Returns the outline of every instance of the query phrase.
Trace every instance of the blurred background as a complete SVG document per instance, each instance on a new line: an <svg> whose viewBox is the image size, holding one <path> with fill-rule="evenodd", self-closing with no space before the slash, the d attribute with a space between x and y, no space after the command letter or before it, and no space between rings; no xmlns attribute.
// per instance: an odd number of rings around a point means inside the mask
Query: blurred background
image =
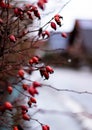
<svg viewBox="0 0 92 130"><path fill-rule="evenodd" d="M55 70L54 74L50 77L48 81L43 81L39 78L39 74L35 73L33 77L37 80L50 85L61 90L58 90L58 91L51 88L45 86L39 90L40 92L39 96L36 97L38 101L38 109L39 107L38 113L35 114L35 117L40 119L40 121L51 126L51 130L56 130L56 129L60 130L64 129L65 130L92 130L92 102L91 104L92 98L92 12L92 0L72 0L68 2L69 1L63 0L57 0L52 2L52 0L49 0L49 2L46 7L46 11L43 16L43 19L41 23L43 25L45 21L49 21L54 14L59 13L63 16L63 25L62 27L57 29L57 33L50 28L49 29L51 32L51 37L45 43L45 49L50 50L45 52L41 51L37 51L36 54L40 55L41 54L43 58L46 63L51 65L54 69ZM67 34L67 38L65 38L61 36L62 32L66 33ZM47 13L50 11L52 13Z"/></svg>

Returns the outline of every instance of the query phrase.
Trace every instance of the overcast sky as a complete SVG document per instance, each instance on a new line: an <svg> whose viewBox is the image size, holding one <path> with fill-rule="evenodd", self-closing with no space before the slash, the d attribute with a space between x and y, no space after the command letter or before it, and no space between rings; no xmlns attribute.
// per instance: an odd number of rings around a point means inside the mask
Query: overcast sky
<svg viewBox="0 0 92 130"><path fill-rule="evenodd" d="M74 20L77 19L92 19L92 0L71 0L62 10L62 8L66 3L68 0L47 0L49 1L46 7L46 12L48 13L50 11L54 13L48 15L47 14L45 18L42 22L43 25L44 23L44 22L49 20L54 14L59 12L64 18L63 24L64 23L61 29L61 31L71 31L73 27L74 23Z"/></svg>

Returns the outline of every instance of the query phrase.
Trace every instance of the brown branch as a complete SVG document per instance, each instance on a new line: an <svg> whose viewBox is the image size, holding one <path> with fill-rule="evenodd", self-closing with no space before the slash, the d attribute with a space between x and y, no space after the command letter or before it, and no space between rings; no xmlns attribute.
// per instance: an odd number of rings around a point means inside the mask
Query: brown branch
<svg viewBox="0 0 92 130"><path fill-rule="evenodd" d="M69 89L66 88L66 89L61 88L63 89L56 88L50 85L44 84L42 84L43 86L51 88L54 90L58 91L59 92L71 92L69 93L73 92L71 93L82 94L87 94L92 95L92 92L86 91L80 91Z"/></svg>

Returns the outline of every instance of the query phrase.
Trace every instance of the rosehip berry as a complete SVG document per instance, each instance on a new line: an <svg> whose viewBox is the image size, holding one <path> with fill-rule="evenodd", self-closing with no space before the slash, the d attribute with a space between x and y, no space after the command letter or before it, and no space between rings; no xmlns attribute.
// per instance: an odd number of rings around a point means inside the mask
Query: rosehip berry
<svg viewBox="0 0 92 130"><path fill-rule="evenodd" d="M56 30L56 24L54 22L50 22L52 23L50 24L53 29Z"/></svg>
<svg viewBox="0 0 92 130"><path fill-rule="evenodd" d="M17 126L15 126L14 125L13 130L19 130Z"/></svg>
<svg viewBox="0 0 92 130"><path fill-rule="evenodd" d="M31 94L33 96L36 94L38 94L38 91L36 90L37 89L32 86L30 86L28 90L29 94Z"/></svg>
<svg viewBox="0 0 92 130"><path fill-rule="evenodd" d="M27 9L32 7L32 5L30 4L26 4L26 7Z"/></svg>
<svg viewBox="0 0 92 130"><path fill-rule="evenodd" d="M47 130L50 130L50 127L48 125L44 125L47 127Z"/></svg>
<svg viewBox="0 0 92 130"><path fill-rule="evenodd" d="M19 77L24 78L24 70L20 69L18 72Z"/></svg>
<svg viewBox="0 0 92 130"><path fill-rule="evenodd" d="M43 0L39 0L37 3L38 7L42 9L43 11L44 7L44 3Z"/></svg>
<svg viewBox="0 0 92 130"><path fill-rule="evenodd" d="M28 107L24 105L22 105L21 108L22 110L28 112Z"/></svg>
<svg viewBox="0 0 92 130"><path fill-rule="evenodd" d="M25 120L29 121L30 120L30 116L25 113L25 114L22 115L22 118Z"/></svg>
<svg viewBox="0 0 92 130"><path fill-rule="evenodd" d="M60 34L62 35L61 36L65 38L67 38L67 34L64 32Z"/></svg>
<svg viewBox="0 0 92 130"><path fill-rule="evenodd" d="M40 83L36 81L33 82L33 87L37 88L35 87L41 87L41 83Z"/></svg>
<svg viewBox="0 0 92 130"><path fill-rule="evenodd" d="M35 56L32 58L33 62L34 63L38 63L39 60L38 57Z"/></svg>
<svg viewBox="0 0 92 130"><path fill-rule="evenodd" d="M7 102L4 103L4 108L7 110L12 110L13 107L11 103L7 101Z"/></svg>
<svg viewBox="0 0 92 130"><path fill-rule="evenodd" d="M47 3L49 1L47 0L43 0L44 3Z"/></svg>
<svg viewBox="0 0 92 130"><path fill-rule="evenodd" d="M10 41L12 42L16 42L16 40L15 36L11 34L9 37Z"/></svg>
<svg viewBox="0 0 92 130"><path fill-rule="evenodd" d="M14 89L10 86L8 86L7 90L9 94L11 94L13 90Z"/></svg>
<svg viewBox="0 0 92 130"><path fill-rule="evenodd" d="M54 71L50 66L46 66L46 71L50 73L53 73Z"/></svg>
<svg viewBox="0 0 92 130"><path fill-rule="evenodd" d="M50 127L47 125L42 125L42 130L50 130Z"/></svg>
<svg viewBox="0 0 92 130"><path fill-rule="evenodd" d="M30 99L28 102L29 107L31 107L32 103Z"/></svg>
<svg viewBox="0 0 92 130"><path fill-rule="evenodd" d="M22 87L25 91L26 90L28 89L28 85L27 84L23 84Z"/></svg>
<svg viewBox="0 0 92 130"><path fill-rule="evenodd" d="M46 71L45 70L43 74L45 78L45 79L49 79L49 73Z"/></svg>
<svg viewBox="0 0 92 130"><path fill-rule="evenodd" d="M36 103L36 99L33 97L31 97L30 100L32 103Z"/></svg>
<svg viewBox="0 0 92 130"><path fill-rule="evenodd" d="M30 66L31 65L33 64L33 60L31 58L29 61Z"/></svg>
<svg viewBox="0 0 92 130"><path fill-rule="evenodd" d="M42 31L42 37L44 38L46 35L48 39L50 37L50 33L48 31L44 31L43 33Z"/></svg>

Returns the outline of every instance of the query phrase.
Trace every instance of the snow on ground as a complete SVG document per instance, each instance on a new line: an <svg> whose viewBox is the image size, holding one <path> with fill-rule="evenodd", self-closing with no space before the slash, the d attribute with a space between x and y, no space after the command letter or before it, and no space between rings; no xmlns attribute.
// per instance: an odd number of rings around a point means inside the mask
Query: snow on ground
<svg viewBox="0 0 92 130"><path fill-rule="evenodd" d="M36 97L38 102L37 104L40 111L35 116L35 118L39 119L42 123L47 124L48 124L51 126L51 130L56 130L56 129L60 130L64 129L65 130L88 130L92 130L92 114L91 116L92 110L92 102L91 104L92 99L92 95L84 93L85 94L79 94L71 92L66 91L64 92L57 91L45 86L41 88L39 88L39 92L40 94ZM55 73L51 75L50 79L46 81L46 80L43 81L40 77L39 73L33 74L33 79L37 80L46 84L49 84L56 88L62 89L66 89L78 91L84 92L82 91L92 92L92 72L91 72L88 70L83 69L79 70L74 70L66 69L58 68L60 69L55 68ZM41 110L43 109L44 111Z"/></svg>

